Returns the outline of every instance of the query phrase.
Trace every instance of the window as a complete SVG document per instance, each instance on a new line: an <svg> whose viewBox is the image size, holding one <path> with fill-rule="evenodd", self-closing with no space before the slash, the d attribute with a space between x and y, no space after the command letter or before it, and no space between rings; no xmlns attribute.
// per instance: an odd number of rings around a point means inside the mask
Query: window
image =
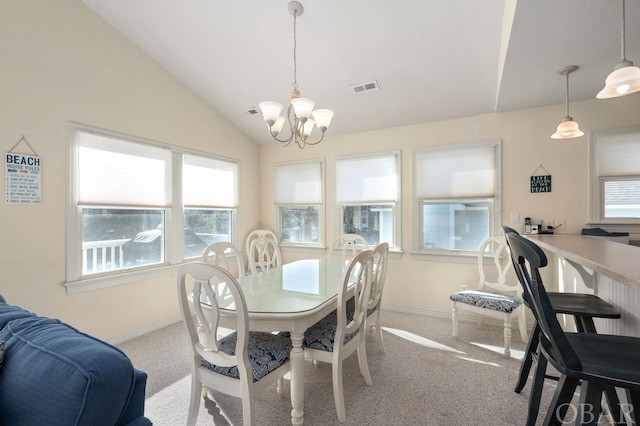
<svg viewBox="0 0 640 426"><path fill-rule="evenodd" d="M69 169L71 186L69 198L68 282L95 277L121 275L126 272L182 262L183 260L200 256L207 244L213 241L232 241L233 220L237 206L237 164L194 154L185 154L170 147L74 124L70 126L71 165Z"/></svg>
<svg viewBox="0 0 640 426"><path fill-rule="evenodd" d="M399 235L400 195L400 153L394 153L336 159L336 209L339 216L337 222L340 228L337 233L355 233L364 237L369 245L373 246L381 242L387 242L392 248L399 248L400 244L396 240Z"/></svg>
<svg viewBox="0 0 640 426"><path fill-rule="evenodd" d="M592 132L591 145L591 191L592 195L591 222L614 223L640 223L640 128L597 131Z"/></svg>
<svg viewBox="0 0 640 426"><path fill-rule="evenodd" d="M280 238L280 242L284 245L322 246L323 242L321 224L324 222L322 218L323 194L323 161L316 160L308 162L280 164L274 164L273 185L274 203L277 213L278 222L277 227Z"/></svg>
<svg viewBox="0 0 640 426"><path fill-rule="evenodd" d="M414 186L416 207L417 249L424 252L447 251L477 251L483 241L493 234L499 221L500 141L487 141L414 150Z"/></svg>

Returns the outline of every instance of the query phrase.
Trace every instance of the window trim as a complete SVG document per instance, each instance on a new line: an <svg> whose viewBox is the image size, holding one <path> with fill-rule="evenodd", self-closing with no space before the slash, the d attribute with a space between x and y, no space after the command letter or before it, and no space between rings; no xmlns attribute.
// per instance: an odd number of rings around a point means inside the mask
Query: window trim
<svg viewBox="0 0 640 426"><path fill-rule="evenodd" d="M615 135L635 133L640 134L640 126L629 127L591 130L589 133L589 193L590 197L589 206L589 220L588 225L598 226L602 225L613 230L623 230L631 232L640 232L640 218L606 218L604 214L604 186L605 182L613 181L628 180L631 178L635 180L640 180L640 167L637 175L605 177L601 178L598 172L598 138Z"/></svg>
<svg viewBox="0 0 640 426"><path fill-rule="evenodd" d="M68 159L66 180L67 186L66 203L67 207L66 220L66 278L63 285L69 295L173 274L184 262L193 261L193 258L184 258L184 207L182 201L182 159L184 154L192 155L237 164L236 189L239 193L240 164L238 160L201 152L104 129L73 122L67 122ZM171 155L172 184L174 189L172 202L167 205L156 207L165 211L166 245L168 246L165 261L162 263L128 269L120 269L87 275L82 275L82 206L78 206L78 188L76 178L79 150L76 135L80 132L113 138L136 144L145 145L170 151ZM237 196L238 205L234 207L223 207L231 211L232 228L231 239L235 241L237 234L237 219L240 201ZM105 209L115 205L104 205Z"/></svg>
<svg viewBox="0 0 640 426"><path fill-rule="evenodd" d="M336 200L334 199L335 217L334 231L336 236L343 233L342 213L345 206L358 206L380 204L392 204L393 225L392 232L392 240L389 244L390 251L400 252L402 245L402 164L402 153L400 150L388 151L364 154L344 156L339 156L334 159L334 193ZM396 168L396 200L379 200L381 199L345 203L337 201L337 188L338 184L337 167L338 162L347 160L384 158L394 156Z"/></svg>
<svg viewBox="0 0 640 426"><path fill-rule="evenodd" d="M412 223L413 229L412 257L418 260L426 260L458 262L466 262L463 258L477 257L477 252L473 251L442 249L431 249L422 247L423 224L422 207L425 201L438 202L455 202L459 200L467 201L471 199L481 201L488 200L490 205L489 237L496 235L501 223L502 207L502 155L501 151L502 143L500 139L478 141L422 147L413 149L412 194L414 215ZM485 147L494 146L495 164L495 172L494 193L493 197L462 197L427 199L417 198L417 176L418 167L417 160L418 154L428 151L433 152Z"/></svg>
<svg viewBox="0 0 640 426"><path fill-rule="evenodd" d="M326 198L325 191L326 181L325 162L324 158L311 159L298 161L279 162L272 163L272 171L279 167L293 166L305 164L319 164L320 168L320 204L314 204L306 203L302 204L286 203L277 203L273 199L273 228L280 239L279 245L286 251L318 252L325 249L325 214ZM318 243L313 243L282 241L282 228L281 213L282 209L287 207L317 207L318 213ZM275 197L275 173L272 174L272 193Z"/></svg>

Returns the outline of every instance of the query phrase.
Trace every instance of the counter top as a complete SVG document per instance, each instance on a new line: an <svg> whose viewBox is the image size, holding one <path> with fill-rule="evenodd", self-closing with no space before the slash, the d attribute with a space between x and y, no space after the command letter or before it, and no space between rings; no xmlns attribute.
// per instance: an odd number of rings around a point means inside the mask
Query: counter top
<svg viewBox="0 0 640 426"><path fill-rule="evenodd" d="M607 276L623 284L640 288L640 247L630 245L612 241L599 237L576 235L523 235L543 248L555 254L580 264L599 273Z"/></svg>

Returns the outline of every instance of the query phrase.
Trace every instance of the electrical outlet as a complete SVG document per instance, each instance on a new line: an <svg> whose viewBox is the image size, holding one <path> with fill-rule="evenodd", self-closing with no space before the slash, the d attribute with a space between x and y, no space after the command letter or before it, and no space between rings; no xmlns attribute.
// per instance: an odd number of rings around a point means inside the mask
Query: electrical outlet
<svg viewBox="0 0 640 426"><path fill-rule="evenodd" d="M556 230L561 230L565 231L566 229L566 224L565 219L555 219L554 222L554 226Z"/></svg>

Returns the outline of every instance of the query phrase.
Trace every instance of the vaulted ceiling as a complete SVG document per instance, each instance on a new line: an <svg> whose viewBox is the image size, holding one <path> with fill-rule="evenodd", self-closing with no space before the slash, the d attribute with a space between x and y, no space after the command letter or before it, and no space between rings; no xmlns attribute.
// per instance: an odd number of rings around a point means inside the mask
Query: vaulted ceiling
<svg viewBox="0 0 640 426"><path fill-rule="evenodd" d="M334 109L335 115L327 135L344 134L504 111L559 104L558 121L564 116L565 78L556 72L567 64L581 67L570 77L570 101L594 99L606 77L621 59L621 0L407 0L400 2L385 0L301 0L305 12L297 18L297 79L302 96L316 100L316 107ZM293 78L293 17L288 10L288 0L81 0L257 143L272 143L261 115L245 114L265 99L287 104ZM626 0L626 57L640 66L640 0ZM376 80L380 89L354 95L351 86Z"/></svg>

